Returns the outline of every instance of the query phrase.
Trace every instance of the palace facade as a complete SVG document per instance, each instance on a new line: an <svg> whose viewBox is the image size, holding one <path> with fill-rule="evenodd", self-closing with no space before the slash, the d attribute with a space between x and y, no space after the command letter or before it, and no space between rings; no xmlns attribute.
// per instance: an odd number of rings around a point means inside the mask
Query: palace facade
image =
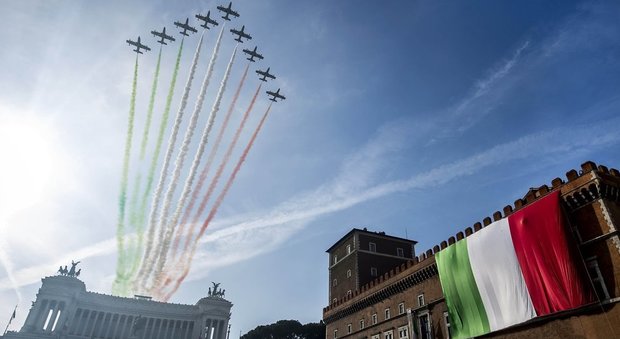
<svg viewBox="0 0 620 339"><path fill-rule="evenodd" d="M207 297L201 299L194 305L175 304L155 301L143 296L130 298L101 294L87 291L84 283L74 275L61 274L61 275L43 278L41 287L23 326L19 332L8 331L2 339L28 339L57 338L76 339L81 338L134 339L227 339L229 329L228 324L231 314L232 303L226 300L221 292L214 291Z"/></svg>

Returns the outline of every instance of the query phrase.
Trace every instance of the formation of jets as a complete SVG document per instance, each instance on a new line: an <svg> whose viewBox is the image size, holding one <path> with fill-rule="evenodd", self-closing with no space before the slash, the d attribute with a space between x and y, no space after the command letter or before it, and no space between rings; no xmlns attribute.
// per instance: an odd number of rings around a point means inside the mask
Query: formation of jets
<svg viewBox="0 0 620 339"><path fill-rule="evenodd" d="M166 33L166 27L163 27L161 32L154 30L150 33L157 38L156 42L167 46L167 41L172 42L176 41L174 37ZM196 14L195 17L202 22L201 27L205 29L209 29L220 24L210 16L211 14L209 10L206 15ZM227 21L231 21L231 17L240 17L239 13L232 9L232 2L229 2L228 6L217 6L217 9L223 14L221 18ZM188 17L185 22L175 21L174 25L180 29L179 34L186 36L191 35L187 32L197 33L197 29L190 25ZM236 37L234 40L241 43L252 39L252 36L245 31L244 25L239 29L230 29L230 32ZM130 39L125 41L130 45L135 47L134 52L141 54L145 51L151 51L149 47L141 42L139 35L136 42ZM256 62L256 59L260 60L264 59L263 55L257 52L258 45L251 49L243 49L243 52L248 55L247 59L251 62ZM259 76L259 80L266 82L270 79L275 80L276 76L270 73L270 66L265 70L255 70ZM276 92L270 91L266 91L267 95L270 96L269 100L276 102L287 99L280 92L280 87Z"/></svg>
<svg viewBox="0 0 620 339"><path fill-rule="evenodd" d="M256 47L252 50L247 49L243 49L243 52L249 55L248 59L247 57L246 59L252 62L255 62L254 58L263 59L263 56L257 52L257 46L254 46Z"/></svg>

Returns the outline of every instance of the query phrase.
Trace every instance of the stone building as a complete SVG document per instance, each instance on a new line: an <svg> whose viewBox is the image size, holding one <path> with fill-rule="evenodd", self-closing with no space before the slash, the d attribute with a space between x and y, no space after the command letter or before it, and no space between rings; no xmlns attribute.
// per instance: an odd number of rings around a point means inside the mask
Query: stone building
<svg viewBox="0 0 620 339"><path fill-rule="evenodd" d="M101 294L87 291L84 283L75 276L63 274L42 279L42 285L23 325L19 332L8 332L2 339L76 338L100 338L119 339L123 338L176 339L224 339L228 337L228 325L232 303L224 299L223 293L216 291L217 287L194 305L188 305L159 302L143 296L130 298Z"/></svg>
<svg viewBox="0 0 620 339"><path fill-rule="evenodd" d="M352 281L346 285L352 292L335 289L332 280L337 269L333 256L341 257L342 245L355 234L375 233L365 231L353 230L328 250L330 257L330 283L329 305L323 309L323 320L326 325L326 338L408 339L451 338L450 319L439 277L436 254L451 245L481 230L485 227L526 207L553 192L559 192L561 204L567 220L567 232L572 235L571 250L578 254L575 264L583 268L596 296L596 301L571 310L534 318L528 321L486 334L481 337L530 338L558 337L603 338L620 337L620 332L616 324L620 322L620 243L618 227L620 227L620 171L586 161L578 170L567 171L566 179L554 178L549 186L545 185L530 189L523 198L497 212L441 243L403 263L397 263L368 282L357 285ZM352 277L366 273L367 268L363 258L350 267ZM357 241L350 241L351 252L369 250ZM410 240L389 238L404 243Z"/></svg>

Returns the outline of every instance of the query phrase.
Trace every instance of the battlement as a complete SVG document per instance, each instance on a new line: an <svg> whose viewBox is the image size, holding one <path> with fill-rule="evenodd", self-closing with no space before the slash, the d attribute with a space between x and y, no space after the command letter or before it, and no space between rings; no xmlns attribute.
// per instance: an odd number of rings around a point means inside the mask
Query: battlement
<svg viewBox="0 0 620 339"><path fill-rule="evenodd" d="M566 180L557 177L552 180L550 184L530 189L524 197L516 200L513 205L507 205L500 211L495 211L490 217L488 216L450 237L403 264L378 277L351 294L335 301L323 309L325 319L330 313L357 303L361 300L382 294L384 290L401 285L408 279L420 280L436 275L435 254L458 241L467 237L496 221L500 220L525 207L554 191L559 191L564 209L570 212L588 204L597 199L601 198L613 201L620 201L620 170L612 168L601 165L597 166L593 161L587 161L581 165L581 170L572 169L566 172Z"/></svg>

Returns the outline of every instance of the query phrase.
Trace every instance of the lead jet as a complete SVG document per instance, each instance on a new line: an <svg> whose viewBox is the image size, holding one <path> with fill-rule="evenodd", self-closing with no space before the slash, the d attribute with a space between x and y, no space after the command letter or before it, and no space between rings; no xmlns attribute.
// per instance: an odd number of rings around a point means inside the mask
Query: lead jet
<svg viewBox="0 0 620 339"><path fill-rule="evenodd" d="M166 41L164 40L175 41L175 38L171 36L166 34L166 29L164 26L162 32L158 32L155 30L151 31L151 35L152 34L155 36L160 38L159 42L158 40L157 42L163 45L167 45Z"/></svg>
<svg viewBox="0 0 620 339"><path fill-rule="evenodd" d="M226 14L221 17L225 20L230 21L232 20L228 17L231 15L235 17L239 17L239 15L236 11L232 10L232 2L230 2L228 6L228 7L221 6L217 6L217 9L222 12Z"/></svg>
<svg viewBox="0 0 620 339"><path fill-rule="evenodd" d="M133 51L140 54L143 54L143 52L139 50L142 49L146 51L150 51L151 49L147 46L141 43L141 39L139 35L137 41L138 42L130 40L126 40L127 43L136 47Z"/></svg>
<svg viewBox="0 0 620 339"><path fill-rule="evenodd" d="M245 39L251 40L252 38L250 35L244 32L245 26L242 26L241 30L231 29L229 30L231 31L233 35L238 35L238 38L234 39L234 40L242 43L245 42L241 39L243 38L247 38Z"/></svg>
<svg viewBox="0 0 620 339"><path fill-rule="evenodd" d="M284 100L287 99L282 95L280 93L280 88L277 88L279 89L275 92L270 91L266 91L266 93L270 96L272 96L272 98L268 99L274 102L278 102L276 99L276 98Z"/></svg>
<svg viewBox="0 0 620 339"><path fill-rule="evenodd" d="M256 70L256 73L259 74L259 80L266 82L267 82L266 78L270 78L275 80L276 78L274 75L269 73L270 69L268 67L266 71L258 70Z"/></svg>
<svg viewBox="0 0 620 339"><path fill-rule="evenodd" d="M213 24L211 25L216 26L218 25L218 22L210 18L210 12L209 10L206 16L203 16L200 14L195 15L196 18L204 22L201 26L202 27L206 29L210 29L209 24Z"/></svg>
<svg viewBox="0 0 620 339"><path fill-rule="evenodd" d="M251 57L245 58L248 60L252 62L255 62L254 58L263 59L263 57L261 54L257 53L257 46L254 46L256 47L252 50L247 49L243 49L243 52L249 55Z"/></svg>
<svg viewBox="0 0 620 339"><path fill-rule="evenodd" d="M187 36L189 36L189 34L187 34L187 31L192 31L190 32L196 33L197 31L194 27L190 26L188 22L189 22L189 18L187 18L185 22L186 23L182 23L177 21L174 22L174 25L178 27L183 29L183 31L180 31L180 34Z"/></svg>

